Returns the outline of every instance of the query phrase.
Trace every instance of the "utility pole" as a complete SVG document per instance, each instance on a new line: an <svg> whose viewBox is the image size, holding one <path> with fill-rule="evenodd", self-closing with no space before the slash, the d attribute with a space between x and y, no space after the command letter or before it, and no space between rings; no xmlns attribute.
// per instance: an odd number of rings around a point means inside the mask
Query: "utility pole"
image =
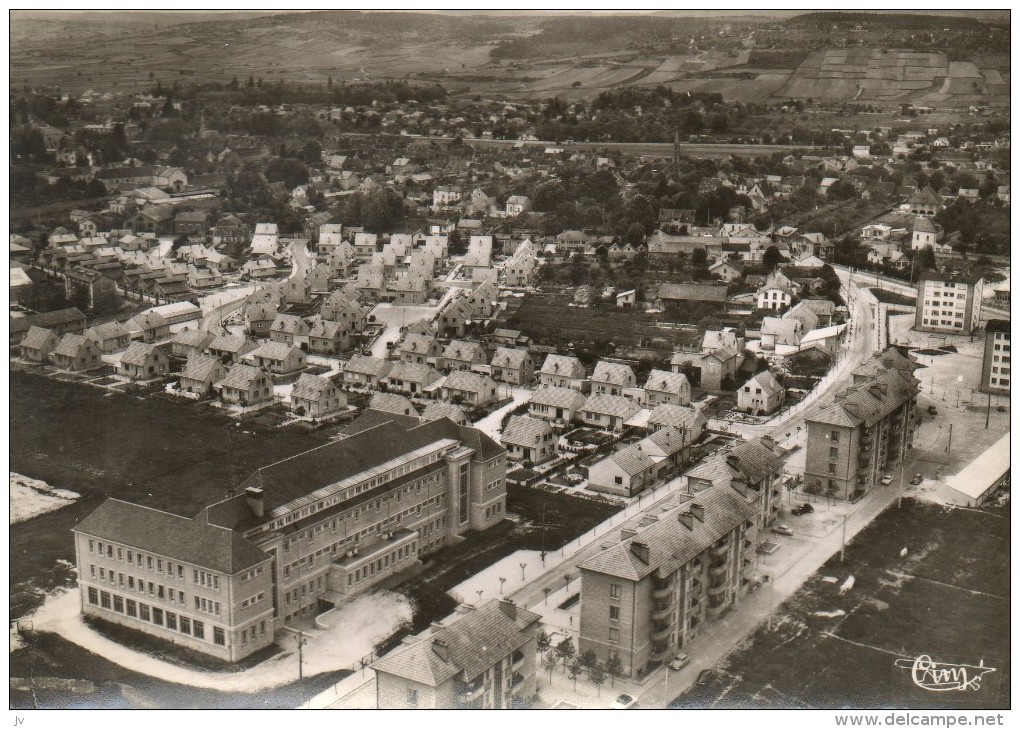
<svg viewBox="0 0 1020 729"><path fill-rule="evenodd" d="M948 441L946 451L948 455L951 452L952 434L952 429L953 425L951 422L949 425L948 437Z"/></svg>
<svg viewBox="0 0 1020 729"><path fill-rule="evenodd" d="M986 420L985 429L989 428L990 417L991 401L991 393L988 394L988 399L986 411Z"/></svg>
<svg viewBox="0 0 1020 729"><path fill-rule="evenodd" d="M297 641L299 664L299 680L303 679L303 647L306 642L306 639L302 632L299 631Z"/></svg>
<svg viewBox="0 0 1020 729"><path fill-rule="evenodd" d="M846 538L846 530L848 515L844 514L842 532L842 540L840 552L840 562L844 561L845 554Z"/></svg>

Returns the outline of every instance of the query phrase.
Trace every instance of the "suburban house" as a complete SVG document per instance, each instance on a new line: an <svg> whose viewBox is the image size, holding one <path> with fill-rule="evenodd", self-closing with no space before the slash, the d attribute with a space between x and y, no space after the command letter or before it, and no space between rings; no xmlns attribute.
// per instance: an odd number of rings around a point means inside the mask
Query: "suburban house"
<svg viewBox="0 0 1020 729"><path fill-rule="evenodd" d="M766 370L759 373L749 380L738 390L737 405L739 410L756 415L764 415L773 413L781 407L785 398L785 389L782 385L770 371Z"/></svg>
<svg viewBox="0 0 1020 729"><path fill-rule="evenodd" d="M354 301L342 290L331 292L323 302L320 308L320 314L325 320L342 322L346 324L349 331L354 332L362 332L367 322L367 316L360 306Z"/></svg>
<svg viewBox="0 0 1020 729"><path fill-rule="evenodd" d="M691 403L691 384L683 373L654 369L649 374L645 386L645 405L650 409L662 404L668 404L686 406Z"/></svg>
<svg viewBox="0 0 1020 729"><path fill-rule="evenodd" d="M621 396L599 393L593 393L585 401L580 410L580 418L583 423L596 427L618 431L623 429L624 423L640 411L641 407L632 400Z"/></svg>
<svg viewBox="0 0 1020 729"><path fill-rule="evenodd" d="M435 336L414 332L408 332L395 347L394 352L401 362L416 364L426 364L440 366L444 349Z"/></svg>
<svg viewBox="0 0 1020 729"><path fill-rule="evenodd" d="M424 396L433 383L442 379L442 375L432 367L426 364L398 362L392 365L385 379L388 390L406 393L411 395Z"/></svg>
<svg viewBox="0 0 1020 729"><path fill-rule="evenodd" d="M118 374L137 380L152 379L169 373L169 356L154 343L133 342L122 355L118 363Z"/></svg>
<svg viewBox="0 0 1020 729"><path fill-rule="evenodd" d="M86 327L86 319L84 314L75 307L65 309L9 319L9 342L11 346L18 345L31 327L35 326L52 330L57 335L82 332Z"/></svg>
<svg viewBox="0 0 1020 729"><path fill-rule="evenodd" d="M622 395L624 388L636 388L636 377L632 369L627 365L598 360L591 378L591 391L595 394Z"/></svg>
<svg viewBox="0 0 1020 729"><path fill-rule="evenodd" d="M762 321L760 332L761 336L761 346L763 350L774 350L779 346L799 346L804 332L804 327L800 320L775 317L765 317Z"/></svg>
<svg viewBox="0 0 1020 729"><path fill-rule="evenodd" d="M385 392L377 392L372 395L370 400L368 409L394 414L412 417L417 417L418 413L411 401L399 394Z"/></svg>
<svg viewBox="0 0 1020 729"><path fill-rule="evenodd" d="M484 348L478 341L453 340L445 349L442 356L445 369L450 372L461 371L470 371L477 367L486 365L488 361Z"/></svg>
<svg viewBox="0 0 1020 729"><path fill-rule="evenodd" d="M528 461L536 466L557 457L557 439L548 421L527 416L514 415L510 417L500 437L501 442L507 450L507 459L519 461Z"/></svg>
<svg viewBox="0 0 1020 729"><path fill-rule="evenodd" d="M465 371L455 371L447 376L441 387L441 399L458 404L462 403L471 408L483 407L497 400L498 384L488 376Z"/></svg>
<svg viewBox="0 0 1020 729"><path fill-rule="evenodd" d="M170 324L165 318L155 311L149 310L140 313L128 320L126 325L132 340L139 340L150 343L168 338L170 334Z"/></svg>
<svg viewBox="0 0 1020 729"><path fill-rule="evenodd" d="M370 389L377 389L380 383L388 374L393 364L383 359L358 354L354 354L343 370L343 379L345 384Z"/></svg>
<svg viewBox="0 0 1020 729"><path fill-rule="evenodd" d="M243 335L235 334L224 334L216 337L208 346L208 353L217 357L226 364L239 362L242 357L258 347L257 343Z"/></svg>
<svg viewBox="0 0 1020 729"><path fill-rule="evenodd" d="M217 337L210 332L199 329L188 329L180 332L173 337L171 344L171 352L172 356L186 360L194 354L203 354Z"/></svg>
<svg viewBox="0 0 1020 729"><path fill-rule="evenodd" d="M554 354L548 354L538 375L539 384L560 387L567 387L581 390L581 383L585 378L585 369L577 357Z"/></svg>
<svg viewBox="0 0 1020 729"><path fill-rule="evenodd" d="M65 334L50 354L51 361L58 369L74 371L83 371L98 368L103 364L101 360L101 349L91 340L83 335L73 334Z"/></svg>
<svg viewBox="0 0 1020 729"><path fill-rule="evenodd" d="M264 369L275 375L283 375L292 373L304 368L306 364L307 354L300 347L279 342L270 341L263 343L256 349L246 354L244 359L253 363L260 369Z"/></svg>
<svg viewBox="0 0 1020 729"><path fill-rule="evenodd" d="M21 341L20 348L20 354L22 359L41 364L49 361L49 356L58 346L60 339L54 331L36 326L32 326Z"/></svg>
<svg viewBox="0 0 1020 729"><path fill-rule="evenodd" d="M527 706L537 687L536 639L540 616L515 605L512 600L500 598L473 608L463 607L450 618L409 639L370 665L376 676L376 706L381 709L507 709Z"/></svg>
<svg viewBox="0 0 1020 729"><path fill-rule="evenodd" d="M307 344L310 330L309 324L301 317L289 314L277 314L270 328L270 341L290 345L296 345Z"/></svg>
<svg viewBox="0 0 1020 729"><path fill-rule="evenodd" d="M250 301L244 308L245 331L253 336L269 338L272 325L276 318L279 307L278 303L267 301Z"/></svg>
<svg viewBox="0 0 1020 729"><path fill-rule="evenodd" d="M671 427L683 433L688 443L697 442L703 435L708 425L708 420L702 412L694 408L668 404L664 404L656 407L650 411L647 423L648 428L654 431L660 430L667 427Z"/></svg>
<svg viewBox="0 0 1020 729"><path fill-rule="evenodd" d="M179 387L181 391L204 397L212 394L215 385L223 380L226 375L226 369L219 359L210 355L196 353L189 356L180 377Z"/></svg>
<svg viewBox="0 0 1020 729"><path fill-rule="evenodd" d="M450 403L438 402L430 402L421 415L422 420L426 422L443 418L447 418L459 425L471 425L464 411L459 407Z"/></svg>
<svg viewBox="0 0 1020 729"><path fill-rule="evenodd" d="M569 423L574 421L578 416L587 399L585 395L575 389L550 385L542 385L534 392L529 403L529 415L558 423Z"/></svg>
<svg viewBox="0 0 1020 729"><path fill-rule="evenodd" d="M668 476L689 460L690 443L681 431L668 427L657 431L638 442L625 447L592 465L588 471L588 486L590 490L628 497L634 496L665 481Z"/></svg>
<svg viewBox="0 0 1020 729"><path fill-rule="evenodd" d="M123 325L115 321L97 325L86 330L83 334L96 343L104 354L108 354L126 349L131 341L130 331Z"/></svg>
<svg viewBox="0 0 1020 729"><path fill-rule="evenodd" d="M440 336L452 336L461 337L465 335L469 324L472 320L472 309L464 297L455 299L444 308L437 319L438 332Z"/></svg>
<svg viewBox="0 0 1020 729"><path fill-rule="evenodd" d="M304 373L299 376L290 395L290 410L296 414L314 419L318 419L343 410L347 408L347 398L340 388L326 377Z"/></svg>
<svg viewBox="0 0 1020 729"><path fill-rule="evenodd" d="M217 386L220 391L220 396L224 403L241 405L245 407L271 401L273 397L273 384L269 374L260 368L244 364L234 364L227 372L225 377Z"/></svg>
<svg viewBox="0 0 1020 729"><path fill-rule="evenodd" d="M310 353L325 355L336 355L350 348L351 344L350 334L343 323L321 319L316 319L308 332L307 339L307 346Z"/></svg>
<svg viewBox="0 0 1020 729"><path fill-rule="evenodd" d="M798 292L798 285L778 270L776 270L768 275L764 284L756 291L757 309L780 310L789 306Z"/></svg>
<svg viewBox="0 0 1020 729"><path fill-rule="evenodd" d="M517 385L524 385L530 383L534 377L534 363L527 349L517 349L505 347L499 347L495 352L490 364L490 375L497 381Z"/></svg>

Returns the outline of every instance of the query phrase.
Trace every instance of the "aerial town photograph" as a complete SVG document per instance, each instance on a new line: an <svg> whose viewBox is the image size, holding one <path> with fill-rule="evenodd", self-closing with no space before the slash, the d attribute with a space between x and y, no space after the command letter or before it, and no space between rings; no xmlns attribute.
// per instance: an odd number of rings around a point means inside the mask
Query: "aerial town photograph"
<svg viewBox="0 0 1020 729"><path fill-rule="evenodd" d="M137 715L113 710L660 709L653 722L753 719L763 726L1006 726L1011 705L1010 414L1011 15L1009 10L826 10L13 10L9 12L9 715L15 727L56 720L60 709L93 710L134 725Z"/></svg>

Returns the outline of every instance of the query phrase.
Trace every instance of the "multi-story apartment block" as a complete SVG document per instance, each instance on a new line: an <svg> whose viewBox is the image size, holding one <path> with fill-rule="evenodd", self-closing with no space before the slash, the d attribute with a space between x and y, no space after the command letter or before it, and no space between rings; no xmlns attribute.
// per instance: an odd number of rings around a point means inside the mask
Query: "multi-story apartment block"
<svg viewBox="0 0 1020 729"><path fill-rule="evenodd" d="M980 326L984 281L979 275L944 275L936 272L928 271L922 274L918 286L917 304L915 318L915 329L922 331L942 332L967 335L971 334Z"/></svg>
<svg viewBox="0 0 1020 729"><path fill-rule="evenodd" d="M758 513L757 494L744 495L734 487L727 485L708 489L693 496L677 494L645 526L623 531L621 540L582 563L580 638L580 651L593 650L601 661L617 656L626 675L639 678L658 665L669 661L691 640L695 638L705 621L717 619L748 591L753 581L754 559L759 537L756 519Z"/></svg>
<svg viewBox="0 0 1020 729"><path fill-rule="evenodd" d="M762 436L716 453L687 472L690 493L697 493L714 486L728 485L745 494L757 493L759 497L755 501L759 508L758 526L763 529L772 525L778 516L782 501L780 478L783 472L784 453L770 436Z"/></svg>
<svg viewBox="0 0 1020 729"><path fill-rule="evenodd" d="M891 350L877 355L854 371L854 383L837 392L834 404L806 418L808 430L806 453L805 483L816 482L835 497L851 500L863 495L892 467L900 462L911 445L916 427L916 397L919 391L916 379L913 374L914 364Z"/></svg>
<svg viewBox="0 0 1020 729"><path fill-rule="evenodd" d="M537 632L540 615L520 608L508 599L499 599L477 607L464 605L451 617L412 638L371 665L376 672L377 709L407 709L424 708L447 709L503 709L525 707L536 691L536 664Z"/></svg>
<svg viewBox="0 0 1020 729"><path fill-rule="evenodd" d="M996 319L988 322L985 329L985 345L982 366L981 391L988 393L998 393L1009 394L1011 382L1010 321Z"/></svg>
<svg viewBox="0 0 1020 729"><path fill-rule="evenodd" d="M202 509L193 519L109 499L75 528L83 612L234 662L273 642L273 632L299 615L316 614L321 605L336 604L418 563L419 558L448 544L455 535L492 526L505 517L505 450L475 428L458 426L446 418L425 423L418 419L369 410L350 427L345 438L263 468L242 483L238 494Z"/></svg>

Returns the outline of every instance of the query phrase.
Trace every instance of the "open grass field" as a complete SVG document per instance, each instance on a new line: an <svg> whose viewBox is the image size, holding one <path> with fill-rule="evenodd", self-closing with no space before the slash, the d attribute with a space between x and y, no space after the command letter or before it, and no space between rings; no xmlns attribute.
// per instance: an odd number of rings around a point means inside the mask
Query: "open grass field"
<svg viewBox="0 0 1020 729"><path fill-rule="evenodd" d="M996 709L1010 706L1010 648L1009 519L996 512L947 508L906 499L898 510L894 503L849 544L843 564L837 554L783 606L771 627L763 625L723 662L716 677L706 685L696 686L677 699L674 706L731 708ZM984 675L978 690L933 692L914 685L910 670L897 666L897 659L909 664L921 654L940 662L992 667L995 671ZM852 574L856 583L847 595L840 597L838 587ZM823 581L824 576L837 578L835 583ZM832 617L820 616L824 612L837 613Z"/></svg>

